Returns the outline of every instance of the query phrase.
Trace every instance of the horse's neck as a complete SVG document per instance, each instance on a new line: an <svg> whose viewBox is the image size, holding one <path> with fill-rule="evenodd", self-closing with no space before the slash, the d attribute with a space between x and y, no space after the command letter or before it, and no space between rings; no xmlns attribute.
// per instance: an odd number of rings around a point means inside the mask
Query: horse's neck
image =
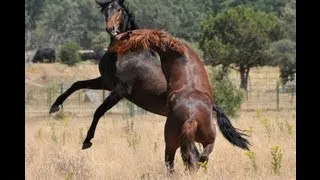
<svg viewBox="0 0 320 180"><path fill-rule="evenodd" d="M135 21L131 20L130 19L127 28L126 26L125 32L128 31L135 30L136 29L140 29L137 25Z"/></svg>
<svg viewBox="0 0 320 180"><path fill-rule="evenodd" d="M181 56L181 55L174 52L167 52L157 51L157 52L159 55L161 62L161 64L162 70L165 76L168 83L174 83L170 81L174 79L171 78L172 75L176 73L177 72L171 72L174 71L178 68L177 67L181 67L185 66L185 63L187 63L185 56ZM180 68L178 69L181 70Z"/></svg>

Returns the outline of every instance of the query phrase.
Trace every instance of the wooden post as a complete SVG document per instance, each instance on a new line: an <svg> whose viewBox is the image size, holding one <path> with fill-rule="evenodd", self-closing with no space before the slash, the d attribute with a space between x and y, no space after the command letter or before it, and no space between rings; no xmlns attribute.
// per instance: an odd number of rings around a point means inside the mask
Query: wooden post
<svg viewBox="0 0 320 180"><path fill-rule="evenodd" d="M51 87L49 87L48 92L48 99L49 109L51 105Z"/></svg>
<svg viewBox="0 0 320 180"><path fill-rule="evenodd" d="M251 81L249 73L248 75L248 82L249 88L249 92L248 96L251 96ZM247 97L247 101L249 98L250 97Z"/></svg>
<svg viewBox="0 0 320 180"><path fill-rule="evenodd" d="M276 87L276 91L277 103L277 109L279 112L279 84L280 84L278 80Z"/></svg>
<svg viewBox="0 0 320 180"><path fill-rule="evenodd" d="M291 99L291 106L293 104L293 100L294 92L294 88L292 88Z"/></svg>
<svg viewBox="0 0 320 180"><path fill-rule="evenodd" d="M47 105L50 109L49 95L49 90L50 88L48 86L47 91Z"/></svg>

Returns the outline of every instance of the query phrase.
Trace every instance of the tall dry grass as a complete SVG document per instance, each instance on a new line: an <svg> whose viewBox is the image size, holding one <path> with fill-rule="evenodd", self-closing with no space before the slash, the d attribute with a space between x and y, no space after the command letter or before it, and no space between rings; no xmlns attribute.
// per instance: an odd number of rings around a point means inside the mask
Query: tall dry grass
<svg viewBox="0 0 320 180"><path fill-rule="evenodd" d="M27 117L26 124L26 179L125 179L168 179L164 163L164 149L163 132L165 117L149 114L144 116L111 118L106 116L99 121L92 148L85 150L80 149L87 130L91 122L89 118L75 118L66 114L63 119L57 120L53 117L37 120ZM176 172L171 179L269 179L295 179L296 171L295 165L296 161L295 154L295 111L282 112L241 112L241 117L234 122L235 127L248 130L251 135L249 139L252 143L251 151L254 152L257 169L253 170L252 163L244 151L232 145L221 135L219 129L213 152L210 157L207 170L202 169L195 175L190 176L185 173L179 150L176 152L175 165ZM280 174L274 174L272 166L271 148L276 145L280 147L283 157L281 163Z"/></svg>

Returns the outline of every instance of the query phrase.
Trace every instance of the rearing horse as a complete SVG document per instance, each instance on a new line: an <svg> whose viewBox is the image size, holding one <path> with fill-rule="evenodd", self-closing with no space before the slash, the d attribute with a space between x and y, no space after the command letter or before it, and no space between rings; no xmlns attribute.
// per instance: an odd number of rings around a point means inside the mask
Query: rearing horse
<svg viewBox="0 0 320 180"><path fill-rule="evenodd" d="M174 158L176 150L180 147L183 161L189 171L197 169L197 162L207 162L213 149L216 135L216 130L212 113L213 105L212 88L209 82L207 74L198 54L186 44L179 41L165 32L157 30L133 30L117 35L116 40L112 43L109 51L116 54L118 61L128 61L131 57L136 56L143 50L154 50L159 54L161 61L161 67L166 79L168 91L167 94L167 102L169 110L165 126L165 161L169 172L172 172L174 165ZM204 148L203 152L200 156L194 141L201 143ZM125 92L130 92L126 83L120 80L121 88ZM246 139L241 139L244 148L248 148L248 143Z"/></svg>
<svg viewBox="0 0 320 180"><path fill-rule="evenodd" d="M88 80L78 81L72 84L70 88L66 90L63 94L58 97L51 107L50 112L51 113L58 111L61 104L74 92L81 89L102 89L111 91L111 93L97 109L94 114L93 119L82 147L84 149L91 147L92 143L90 142L94 135L99 120L103 115L123 98L125 98L142 108L150 112L167 117L168 111L168 107L166 103L167 91L167 86L165 78L160 66L157 62L157 54L152 50L141 50L140 54L135 54L126 61L120 61L113 52L107 52L99 62L99 69L101 76L94 79ZM138 27L128 9L123 4L123 0L110 0L106 2L97 2L101 8L101 12L105 15L106 23L106 29L111 37L110 45L114 40L114 36L120 32L137 29ZM233 127L230 121L225 115L223 111L217 105L213 104L212 110L216 112L217 116L218 125L224 137L232 144L244 149L248 149L245 139L242 138L240 133ZM119 88L120 82L128 86L128 91L124 92Z"/></svg>

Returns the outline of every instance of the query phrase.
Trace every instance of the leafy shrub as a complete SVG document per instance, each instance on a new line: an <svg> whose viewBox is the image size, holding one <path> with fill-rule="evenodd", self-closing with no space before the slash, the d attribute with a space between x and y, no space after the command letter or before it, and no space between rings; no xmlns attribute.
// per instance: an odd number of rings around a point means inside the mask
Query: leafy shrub
<svg viewBox="0 0 320 180"><path fill-rule="evenodd" d="M231 117L238 117L241 105L244 99L244 94L243 90L240 89L235 86L228 78L223 71L219 70L217 71L213 71L212 75L211 76L211 82L213 89L213 96L215 104L216 104L222 108L226 114L227 115Z"/></svg>
<svg viewBox="0 0 320 180"><path fill-rule="evenodd" d="M80 62L80 56L78 52L80 48L78 45L72 42L68 42L64 44L61 47L59 55L60 58L62 63L66 64L71 66L79 62Z"/></svg>

